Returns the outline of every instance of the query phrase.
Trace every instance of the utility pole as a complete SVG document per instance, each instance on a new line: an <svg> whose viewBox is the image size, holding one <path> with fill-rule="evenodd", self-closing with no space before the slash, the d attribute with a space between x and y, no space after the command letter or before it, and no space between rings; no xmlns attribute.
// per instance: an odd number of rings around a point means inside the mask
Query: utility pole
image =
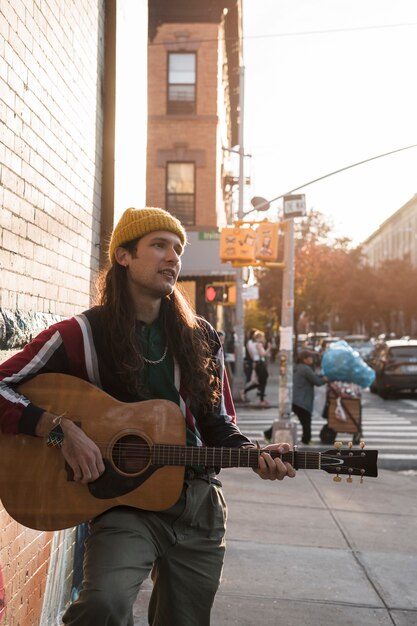
<svg viewBox="0 0 417 626"><path fill-rule="evenodd" d="M280 340L279 361L279 388L278 392L279 420L289 420L291 414L293 379L292 381L293 359L293 337L294 315L294 223L292 218L285 222L284 264L281 315Z"/></svg>
<svg viewBox="0 0 417 626"><path fill-rule="evenodd" d="M243 295L243 270L239 266L236 270L236 291L234 348L235 358L235 364L232 389L233 398L236 400L240 399L240 390L243 389L245 384L243 366L244 355L245 331ZM238 219L242 220L244 216L244 187L245 183L244 170L244 79L245 69L243 63L243 40L241 40L240 56L239 95L239 174L238 197Z"/></svg>
<svg viewBox="0 0 417 626"><path fill-rule="evenodd" d="M293 388L293 345L294 323L294 228L294 217L299 217L305 215L305 195L289 195L284 197L283 217L285 222L283 284L282 299L280 336L279 367L278 418L273 424L273 433L272 437L274 442L287 442L294 446L297 442L297 423L291 420L291 415Z"/></svg>

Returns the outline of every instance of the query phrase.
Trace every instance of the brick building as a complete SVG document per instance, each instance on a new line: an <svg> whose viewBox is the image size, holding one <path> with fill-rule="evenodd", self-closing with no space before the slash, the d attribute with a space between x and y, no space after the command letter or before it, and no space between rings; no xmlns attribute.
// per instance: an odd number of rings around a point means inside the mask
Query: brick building
<svg viewBox="0 0 417 626"><path fill-rule="evenodd" d="M389 218L385 220L377 230L373 233L361 244L361 248L369 264L374 267L378 267L383 262L387 260L398 259L409 259L413 266L417 268L417 193L409 201L392 214Z"/></svg>
<svg viewBox="0 0 417 626"><path fill-rule="evenodd" d="M2 360L53 321L82 311L91 305L94 295L94 281L106 255L106 241L113 224L114 208L116 15L116 0L49 0L42 2L27 0L2 0L0 4L0 356ZM54 533L31 530L21 526L10 517L0 504L0 623L9 626L49 626L56 623L58 613L76 592L80 577L79 567L83 540L83 527ZM119 0L117 10L120 23L129 24L129 0ZM147 0L136 0L135 9L142 9L141 20L147 24ZM134 146L137 155L146 152L146 134ZM136 73L136 80L146 87L146 74ZM146 58L147 31L143 35L143 53ZM136 42L141 29L137 23L133 37ZM17 459L12 471L18 471L19 463ZM135 174L144 178L144 169ZM119 39L127 45L126 36Z"/></svg>
<svg viewBox="0 0 417 626"><path fill-rule="evenodd" d="M181 1L173 3L169 0L149 0L148 91L147 201L147 205L164 207L176 215L185 225L190 243L184 254L181 278L198 312L217 325L227 324L225 307L205 303L205 287L208 283L234 281L235 273L232 267L219 261L219 228L232 221L232 209L230 149L238 143L239 107L239 60L241 37L239 0L196 0L192 3Z"/></svg>

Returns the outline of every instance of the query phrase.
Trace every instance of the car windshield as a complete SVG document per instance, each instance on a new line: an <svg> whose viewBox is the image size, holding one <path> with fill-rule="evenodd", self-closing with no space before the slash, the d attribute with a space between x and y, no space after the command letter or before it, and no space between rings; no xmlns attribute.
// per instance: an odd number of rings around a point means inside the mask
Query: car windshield
<svg viewBox="0 0 417 626"><path fill-rule="evenodd" d="M417 362L417 346L406 346L402 347L397 347L389 349L389 359L397 361L410 361Z"/></svg>

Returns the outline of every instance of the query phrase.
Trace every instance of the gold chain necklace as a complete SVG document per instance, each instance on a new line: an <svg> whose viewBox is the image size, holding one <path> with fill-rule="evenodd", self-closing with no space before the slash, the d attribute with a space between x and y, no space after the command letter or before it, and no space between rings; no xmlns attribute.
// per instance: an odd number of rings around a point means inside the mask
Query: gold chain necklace
<svg viewBox="0 0 417 626"><path fill-rule="evenodd" d="M148 364L154 365L163 362L166 357L168 348L168 344L166 344L164 352L162 356L157 360L151 360L144 357L143 358L144 361Z"/></svg>

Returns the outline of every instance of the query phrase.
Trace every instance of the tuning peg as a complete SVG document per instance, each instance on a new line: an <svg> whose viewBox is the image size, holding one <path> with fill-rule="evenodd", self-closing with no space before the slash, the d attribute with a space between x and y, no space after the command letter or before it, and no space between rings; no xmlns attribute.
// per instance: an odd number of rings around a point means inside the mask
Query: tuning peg
<svg viewBox="0 0 417 626"><path fill-rule="evenodd" d="M341 482L341 478L338 473L337 475L333 477L333 481L337 482Z"/></svg>
<svg viewBox="0 0 417 626"><path fill-rule="evenodd" d="M351 483L353 482L352 480L352 476L348 476L347 479L347 483Z"/></svg>
<svg viewBox="0 0 417 626"><path fill-rule="evenodd" d="M362 450L365 446L366 445L364 441L362 440L359 445L360 445L360 447Z"/></svg>
<svg viewBox="0 0 417 626"><path fill-rule="evenodd" d="M361 476L360 480L360 484L363 484L364 480L363 476Z"/></svg>
<svg viewBox="0 0 417 626"><path fill-rule="evenodd" d="M343 442L339 441L338 441L334 443L334 447L337 449L341 449L343 446Z"/></svg>
<svg viewBox="0 0 417 626"><path fill-rule="evenodd" d="M353 446L353 445L352 441L349 441L348 443L348 447L350 450Z"/></svg>

